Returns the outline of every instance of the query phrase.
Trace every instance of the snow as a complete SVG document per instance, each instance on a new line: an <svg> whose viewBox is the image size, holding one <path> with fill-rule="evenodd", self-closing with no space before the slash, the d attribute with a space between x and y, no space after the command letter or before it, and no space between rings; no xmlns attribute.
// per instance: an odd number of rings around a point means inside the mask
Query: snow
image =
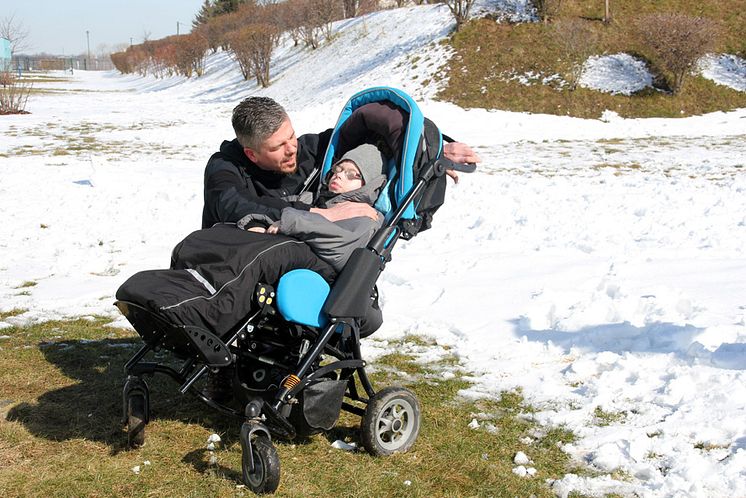
<svg viewBox="0 0 746 498"><path fill-rule="evenodd" d="M723 54L717 55L709 55L700 60L699 67L704 77L708 79L712 80L718 84L726 86L739 91L746 91L746 60L735 55Z"/></svg>
<svg viewBox="0 0 746 498"><path fill-rule="evenodd" d="M463 108L432 100L437 85L432 77L449 55L437 42L454 25L445 6L437 5L381 12L336 24L337 37L314 52L293 47L288 40L277 50L272 87L263 90L244 80L223 52L210 56L205 77L189 80L78 72L63 83L37 84L62 90L33 96L28 105L31 114L0 119L0 310L23 308L29 311L1 322L0 327L70 316L107 315L126 325L112 305L117 287L136 271L168 267L172 247L200 224L203 165L222 140L231 137L230 112L237 101L251 94L270 95L287 107L298 133L319 131L333 124L346 98L365 87L383 83L409 91L444 132L475 147L484 160L477 172L448 187L447 202L436 215L433 228L409 242L400 243L378 284L386 323L364 346L364 355L373 361L408 335L427 336L434 345L411 349L422 362L455 353L461 365L446 374L465 373L474 384L460 394L465 398L498 397L502 391L519 389L536 411L527 415L541 427L564 426L578 434L577 442L561 446L568 455L599 474L593 477L570 474L550 484L556 494L664 496L746 496L746 164L746 109L681 119L624 119L609 110L600 121ZM493 434L487 417L473 415L462 423ZM523 476L541 478L542 469L519 464ZM527 455L541 433L525 438ZM387 29L394 24L406 24L406 30Z"/></svg>
<svg viewBox="0 0 746 498"><path fill-rule="evenodd" d="M653 79L644 62L628 54L619 53L610 55L598 56L593 56L586 60L581 77L579 82L580 86L612 94L630 95L652 85Z"/></svg>
<svg viewBox="0 0 746 498"><path fill-rule="evenodd" d="M336 439L331 445L333 448L341 450L350 452L354 452L358 450L356 443L352 442L353 443L348 443L342 440Z"/></svg>
<svg viewBox="0 0 746 498"><path fill-rule="evenodd" d="M580 86L612 94L631 95L653 85L653 78L644 61L624 53L589 57L584 64L583 73L580 79ZM720 85L727 86L738 91L746 91L746 60L736 55L726 54L709 54L698 61L696 72Z"/></svg>
<svg viewBox="0 0 746 498"><path fill-rule="evenodd" d="M534 7L530 0L475 0L472 7L470 15L471 18L478 18L488 16L492 17L498 22L520 23L523 22L534 22L538 20Z"/></svg>

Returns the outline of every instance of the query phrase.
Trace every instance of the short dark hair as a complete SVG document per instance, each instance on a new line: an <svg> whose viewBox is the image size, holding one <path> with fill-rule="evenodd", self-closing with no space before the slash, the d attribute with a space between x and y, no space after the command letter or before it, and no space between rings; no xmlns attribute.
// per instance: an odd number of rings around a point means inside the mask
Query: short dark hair
<svg viewBox="0 0 746 498"><path fill-rule="evenodd" d="M288 116L284 108L274 100L268 97L249 97L240 102L233 110L232 123L237 139L242 146L256 150L264 140L277 131Z"/></svg>

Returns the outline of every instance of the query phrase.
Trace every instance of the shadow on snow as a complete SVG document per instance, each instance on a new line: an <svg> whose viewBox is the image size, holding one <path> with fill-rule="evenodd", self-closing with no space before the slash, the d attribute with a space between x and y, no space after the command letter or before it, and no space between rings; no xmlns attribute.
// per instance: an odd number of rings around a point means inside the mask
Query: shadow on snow
<svg viewBox="0 0 746 498"><path fill-rule="evenodd" d="M575 331L543 330L534 330L527 326L524 317L512 321L517 336L524 336L531 341L553 344L564 348L567 353L572 347L588 352L602 352L606 351L621 354L628 352L645 353L676 354L684 359L719 368L728 369L746 370L746 343L723 343L714 351L709 351L695 339L706 329L685 325L678 325L670 323L658 322L639 327L627 322L588 326Z"/></svg>

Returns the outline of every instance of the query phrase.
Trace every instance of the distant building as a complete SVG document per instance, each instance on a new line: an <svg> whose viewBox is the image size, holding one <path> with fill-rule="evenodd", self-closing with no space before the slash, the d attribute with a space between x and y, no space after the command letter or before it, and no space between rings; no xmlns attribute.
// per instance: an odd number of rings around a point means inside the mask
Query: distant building
<svg viewBox="0 0 746 498"><path fill-rule="evenodd" d="M5 71L9 71L11 68L11 41L5 38L0 38L0 70Z"/></svg>

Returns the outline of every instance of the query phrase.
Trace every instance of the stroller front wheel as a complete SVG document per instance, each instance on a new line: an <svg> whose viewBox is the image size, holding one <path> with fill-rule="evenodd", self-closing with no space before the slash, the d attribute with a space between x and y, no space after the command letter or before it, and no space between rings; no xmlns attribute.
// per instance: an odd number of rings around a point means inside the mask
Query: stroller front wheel
<svg viewBox="0 0 746 498"><path fill-rule="evenodd" d="M242 456L242 467L244 484L257 494L273 493L279 485L280 475L280 462L276 449L270 440L266 437L261 435L254 438L250 446L254 464L253 472L251 469L251 462L250 457L245 451Z"/></svg>
<svg viewBox="0 0 746 498"><path fill-rule="evenodd" d="M129 448L136 448L142 446L145 440L145 427L147 419L145 397L141 394L127 396L127 415L128 445Z"/></svg>
<svg viewBox="0 0 746 498"><path fill-rule="evenodd" d="M415 442L419 432L420 424L420 404L415 395L407 389L399 387L389 387L380 391L369 400L361 424L362 440L364 448L371 454L377 456L384 456L399 452L405 452L411 448Z"/></svg>

